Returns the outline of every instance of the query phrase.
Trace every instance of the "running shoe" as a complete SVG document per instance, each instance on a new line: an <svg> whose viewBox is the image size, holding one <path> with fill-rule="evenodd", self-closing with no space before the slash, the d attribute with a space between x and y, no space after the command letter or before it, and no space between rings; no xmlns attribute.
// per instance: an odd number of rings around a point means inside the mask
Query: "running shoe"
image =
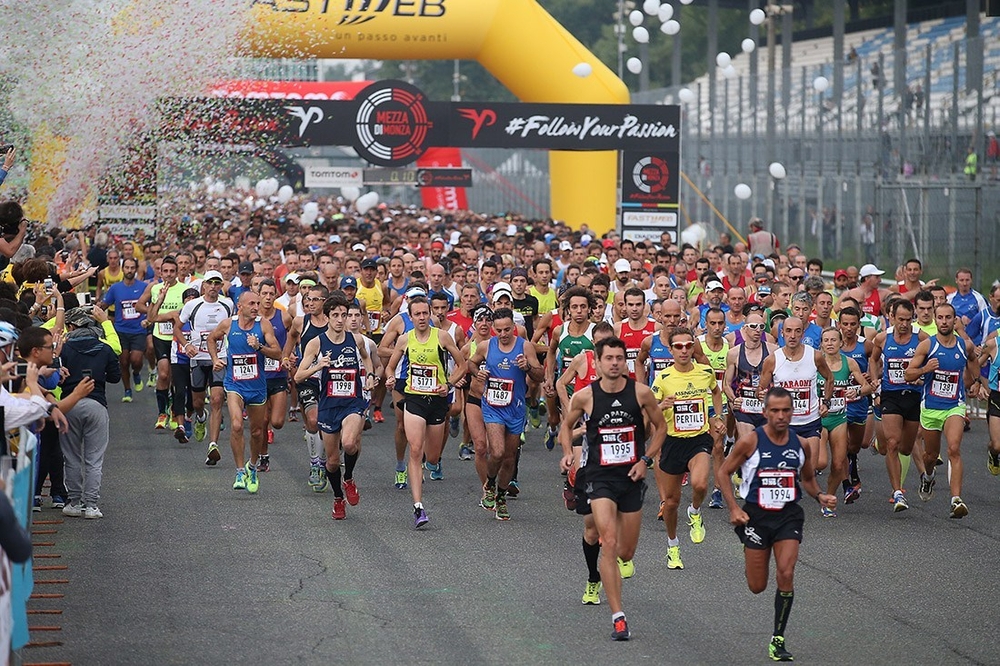
<svg viewBox="0 0 1000 666"><path fill-rule="evenodd" d="M794 661L792 654L785 649L785 639L780 636L772 636L771 640L768 647L768 653L771 660L776 661Z"/></svg>
<svg viewBox="0 0 1000 666"><path fill-rule="evenodd" d="M935 467L940 466L944 464L944 461L941 455L939 454L935 463Z"/></svg>
<svg viewBox="0 0 1000 666"><path fill-rule="evenodd" d="M436 464L425 463L424 466L430 473L429 475L431 480L443 480L443 464L441 460Z"/></svg>
<svg viewBox="0 0 1000 666"><path fill-rule="evenodd" d="M134 373L132 378L132 382L134 386L134 391L140 392L143 390L144 386L140 373Z"/></svg>
<svg viewBox="0 0 1000 666"><path fill-rule="evenodd" d="M161 429L165 429L167 425L168 421L168 416L165 414L160 414L157 418L154 428L158 430Z"/></svg>
<svg viewBox="0 0 1000 666"><path fill-rule="evenodd" d="M122 403L131 403L133 400L132 390L126 389L123 396L121 400Z"/></svg>
<svg viewBox="0 0 1000 666"><path fill-rule="evenodd" d="M572 511L576 510L576 496L574 490L567 481L564 483L563 496L564 502L567 510Z"/></svg>
<svg viewBox="0 0 1000 666"><path fill-rule="evenodd" d="M188 443L188 439L186 431L183 425L178 425L174 430L174 436L177 441L182 444Z"/></svg>
<svg viewBox="0 0 1000 666"><path fill-rule="evenodd" d="M72 502L65 505L62 509L62 515L69 517L78 517L83 516L84 508L81 502Z"/></svg>
<svg viewBox="0 0 1000 666"><path fill-rule="evenodd" d="M221 458L221 455L218 447L214 442L209 444L205 465L213 466L217 464Z"/></svg>
<svg viewBox="0 0 1000 666"><path fill-rule="evenodd" d="M511 479L507 491L507 495L512 498L517 498L519 495L519 484L517 479Z"/></svg>
<svg viewBox="0 0 1000 666"><path fill-rule="evenodd" d="M714 509L721 509L725 507L721 491L721 490L717 488L713 490L710 501L707 508Z"/></svg>
<svg viewBox="0 0 1000 666"><path fill-rule="evenodd" d="M930 500L933 496L933 490L937 479L933 476L929 477L925 474L922 474L920 478L920 483L918 491L918 495L921 500L925 502Z"/></svg>
<svg viewBox="0 0 1000 666"><path fill-rule="evenodd" d="M272 429L268 427L267 431L266 440L268 445L272 445L274 442L274 433Z"/></svg>
<svg viewBox="0 0 1000 666"><path fill-rule="evenodd" d="M480 502L480 507L488 511L495 511L496 505L496 492L495 488L488 485L489 484L484 484L483 489L483 495Z"/></svg>
<svg viewBox="0 0 1000 666"><path fill-rule="evenodd" d="M530 405L528 409L529 413L529 420L530 424L533 429L539 429L541 426L541 420L538 407L530 407Z"/></svg>
<svg viewBox="0 0 1000 666"><path fill-rule="evenodd" d="M193 429L194 433L194 437L197 442L201 442L205 439L207 432L207 424L205 420L199 420L195 419Z"/></svg>
<svg viewBox="0 0 1000 666"><path fill-rule="evenodd" d="M954 497L951 502L949 517L955 519L959 519L968 515L969 511L967 506L960 497Z"/></svg>
<svg viewBox="0 0 1000 666"><path fill-rule="evenodd" d="M964 432L968 433L971 429L971 423L970 419L966 416L964 418Z"/></svg>
<svg viewBox="0 0 1000 666"><path fill-rule="evenodd" d="M52 496L52 508L59 509L63 508L66 504L64 497L59 495Z"/></svg>
<svg viewBox="0 0 1000 666"><path fill-rule="evenodd" d="M308 481L309 486L314 490L320 485L320 473L321 467L315 464L310 466L310 471Z"/></svg>
<svg viewBox="0 0 1000 666"><path fill-rule="evenodd" d="M463 444L460 448L459 452L459 456L460 460L466 460L464 461L472 460L474 457L473 451L467 446Z"/></svg>
<svg viewBox="0 0 1000 666"><path fill-rule="evenodd" d="M510 516L507 505L506 496L502 494L497 494L495 502L495 520L504 521L510 520Z"/></svg>
<svg viewBox="0 0 1000 666"><path fill-rule="evenodd" d="M861 494L861 484L857 482L857 484L850 486L845 490L844 499L845 504L852 504L860 498Z"/></svg>
<svg viewBox="0 0 1000 666"><path fill-rule="evenodd" d="M191 419L185 419L184 427L185 429L185 433L189 441L193 436L193 423Z"/></svg>
<svg viewBox="0 0 1000 666"><path fill-rule="evenodd" d="M364 420L363 431L367 431L371 429L374 424L371 416L365 413Z"/></svg>
<svg viewBox="0 0 1000 666"><path fill-rule="evenodd" d="M324 493L330 485L325 464L321 462L319 472L319 482L317 486L313 488L314 492L319 493Z"/></svg>
<svg viewBox="0 0 1000 666"><path fill-rule="evenodd" d="M899 512L907 510L909 507L905 497L902 491L895 491L891 501L893 505L893 512Z"/></svg>
<svg viewBox="0 0 1000 666"><path fill-rule="evenodd" d="M408 488L408 480L407 471L395 471L395 488L398 490L402 490Z"/></svg>
<svg viewBox="0 0 1000 666"><path fill-rule="evenodd" d="M629 631L626 618L623 616L613 621L613 631L610 638L614 641L628 641L630 638L630 631Z"/></svg>
<svg viewBox="0 0 1000 666"><path fill-rule="evenodd" d="M421 508L414 507L414 521L415 529L419 529L428 523L429 519L426 512L424 508L420 507Z"/></svg>
<svg viewBox="0 0 1000 666"><path fill-rule="evenodd" d="M688 513L688 524L691 528L689 533L692 543L696 544L703 543L705 536L705 529L703 523L703 518L700 512L696 514L691 513L689 506Z"/></svg>
<svg viewBox="0 0 1000 666"><path fill-rule="evenodd" d="M343 483L343 488L347 501L350 505L355 506L359 503L360 495L356 483L353 479L346 479Z"/></svg>
<svg viewBox="0 0 1000 666"><path fill-rule="evenodd" d="M682 487L690 485L689 484L689 473L685 472L682 478L682 482L681 483Z"/></svg>
<svg viewBox="0 0 1000 666"><path fill-rule="evenodd" d="M299 417L298 415L300 411L298 407L290 409L288 416L288 420L291 422L299 422Z"/></svg>
<svg viewBox="0 0 1000 666"><path fill-rule="evenodd" d="M384 423L384 417L381 409L375 409L373 415L373 419L375 423Z"/></svg>
<svg viewBox="0 0 1000 666"><path fill-rule="evenodd" d="M173 431L182 426L171 416L169 419L167 426L169 430Z"/></svg>
<svg viewBox="0 0 1000 666"><path fill-rule="evenodd" d="M821 507L821 516L824 518L837 518L837 512L833 509L823 506L825 507Z"/></svg>
<svg viewBox="0 0 1000 666"><path fill-rule="evenodd" d="M1000 475L1000 453L996 453L992 451L988 451L988 469L991 474L995 476Z"/></svg>
<svg viewBox="0 0 1000 666"><path fill-rule="evenodd" d="M88 506L84 508L83 517L86 519L99 519L104 517L104 516L100 509L96 506Z"/></svg>
<svg viewBox="0 0 1000 666"><path fill-rule="evenodd" d="M246 477L246 488L249 493L253 494L257 493L259 487L258 470L247 462L246 468L247 472Z"/></svg>
<svg viewBox="0 0 1000 666"><path fill-rule="evenodd" d="M233 490L246 490L247 488L245 471L242 467L241 469L237 470L234 483L233 484Z"/></svg>
<svg viewBox="0 0 1000 666"><path fill-rule="evenodd" d="M663 521L663 516L664 506L665 504L662 500L659 504L659 510L657 516L657 520L659 521Z"/></svg>
<svg viewBox="0 0 1000 666"><path fill-rule="evenodd" d="M679 546L673 546L667 548L666 556L668 569L673 569L682 570L684 567L679 555Z"/></svg>
<svg viewBox="0 0 1000 666"><path fill-rule="evenodd" d="M258 464L258 471L262 473L269 472L270 466L269 455L263 454L260 457Z"/></svg>
<svg viewBox="0 0 1000 666"><path fill-rule="evenodd" d="M545 448L550 451L555 448L558 431L554 431L550 428L549 428L546 435L545 444Z"/></svg>
<svg viewBox="0 0 1000 666"><path fill-rule="evenodd" d="M539 413L542 417L547 415L547 408L545 399L544 395L539 398L538 407Z"/></svg>
<svg viewBox="0 0 1000 666"><path fill-rule="evenodd" d="M628 579L634 576L635 572L634 560L625 561L618 557L617 562L620 574L623 579Z"/></svg>
<svg viewBox="0 0 1000 666"><path fill-rule="evenodd" d="M457 416L450 418L449 423L449 433L452 438L457 438L460 433L460 418Z"/></svg>
<svg viewBox="0 0 1000 666"><path fill-rule="evenodd" d="M344 498L334 498L332 509L332 518L335 520L344 520L346 517L346 504Z"/></svg>
<svg viewBox="0 0 1000 666"><path fill-rule="evenodd" d="M582 598L582 603L585 605L600 605L601 602L599 594L602 588L602 584L599 580L598 582L588 582Z"/></svg>

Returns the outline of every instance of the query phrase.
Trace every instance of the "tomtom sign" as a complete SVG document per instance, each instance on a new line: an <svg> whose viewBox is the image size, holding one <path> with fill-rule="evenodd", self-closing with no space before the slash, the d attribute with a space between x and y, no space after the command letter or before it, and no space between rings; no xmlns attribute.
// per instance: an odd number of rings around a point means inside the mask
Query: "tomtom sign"
<svg viewBox="0 0 1000 666"><path fill-rule="evenodd" d="M327 166L306 166L305 171L305 188L325 188L360 187L363 183L363 170L358 168Z"/></svg>

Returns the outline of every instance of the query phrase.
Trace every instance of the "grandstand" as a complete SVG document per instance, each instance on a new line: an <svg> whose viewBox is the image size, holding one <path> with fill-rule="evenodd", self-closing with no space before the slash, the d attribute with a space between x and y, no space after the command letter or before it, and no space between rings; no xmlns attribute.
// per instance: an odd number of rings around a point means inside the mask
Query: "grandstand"
<svg viewBox="0 0 1000 666"><path fill-rule="evenodd" d="M959 49L958 83L958 128L971 131L975 126L976 95L965 91L965 51L977 44L966 40L964 15L909 24L906 38L907 69L906 80L910 86L926 87L927 53L930 49L930 89L924 91L932 125L941 126L950 123L955 85L955 47ZM898 115L904 98L895 88L894 29L887 27L845 35L845 55L854 49L858 60L843 63L844 88L841 109L843 127L857 127L859 108L862 114L862 127L879 127L877 104L879 92L872 84L872 65L881 61L882 100L884 116ZM822 101L828 112L822 114L824 125L829 128L837 125L832 85L835 64L832 60L833 36L792 43L790 102L787 109L781 109L782 49L776 49L776 99L779 122L793 132L813 132L818 126L821 104L821 94L812 89L812 81L820 75L831 80L831 88L822 94ZM727 126L734 132L739 121L734 111L742 106L743 131L752 131L755 120L760 128L766 121L767 55L764 47L758 50L757 104L753 105L747 92L751 88L744 84L742 100L735 78L728 85L720 69L716 71L716 109L730 108ZM1000 19L982 16L979 44L984 45L984 117L988 126L995 124L1000 111L1000 97L997 93L997 78L1000 73ZM700 124L703 131L710 130L711 118L708 90L709 76L705 74L686 86L700 96L688 107L687 122ZM749 79L751 56L740 52L731 59L738 78ZM682 104L675 89L663 96L663 102Z"/></svg>

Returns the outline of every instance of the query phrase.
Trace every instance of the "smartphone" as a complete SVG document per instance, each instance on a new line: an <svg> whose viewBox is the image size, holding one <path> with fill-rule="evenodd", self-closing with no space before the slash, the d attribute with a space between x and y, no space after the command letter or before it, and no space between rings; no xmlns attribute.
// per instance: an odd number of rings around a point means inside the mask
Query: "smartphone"
<svg viewBox="0 0 1000 666"><path fill-rule="evenodd" d="M62 365L61 362L61 358L57 356L53 356L53 361L49 366L49 367L57 369L61 369Z"/></svg>
<svg viewBox="0 0 1000 666"><path fill-rule="evenodd" d="M80 306L87 306L91 305L91 293L82 293L78 295L78 301Z"/></svg>
<svg viewBox="0 0 1000 666"><path fill-rule="evenodd" d="M5 144L1 146L0 147L0 153L1 153L5 154L16 147L12 144Z"/></svg>
<svg viewBox="0 0 1000 666"><path fill-rule="evenodd" d="M54 284L53 280L50 278L46 278L44 281L44 288L46 292L51 292L52 288L53 288Z"/></svg>
<svg viewBox="0 0 1000 666"><path fill-rule="evenodd" d="M82 377L85 379L88 378L92 378L92 370L88 368L86 368L81 370Z"/></svg>

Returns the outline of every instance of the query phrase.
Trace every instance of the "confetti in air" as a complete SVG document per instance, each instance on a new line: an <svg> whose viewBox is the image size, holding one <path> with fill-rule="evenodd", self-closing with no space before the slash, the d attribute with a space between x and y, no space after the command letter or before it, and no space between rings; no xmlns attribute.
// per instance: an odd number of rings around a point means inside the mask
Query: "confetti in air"
<svg viewBox="0 0 1000 666"><path fill-rule="evenodd" d="M238 35L246 16L246 0L72 0L44 3L25 3L21 0L0 0L7 39L0 41L0 70L9 88L9 106L15 120L33 136L44 130L61 138L66 152L49 206L49 224L58 224L95 190L106 171L121 160L124 147L149 128L156 100L163 97L189 97L203 95L211 83L222 79L232 70L232 57L237 54Z"/></svg>

